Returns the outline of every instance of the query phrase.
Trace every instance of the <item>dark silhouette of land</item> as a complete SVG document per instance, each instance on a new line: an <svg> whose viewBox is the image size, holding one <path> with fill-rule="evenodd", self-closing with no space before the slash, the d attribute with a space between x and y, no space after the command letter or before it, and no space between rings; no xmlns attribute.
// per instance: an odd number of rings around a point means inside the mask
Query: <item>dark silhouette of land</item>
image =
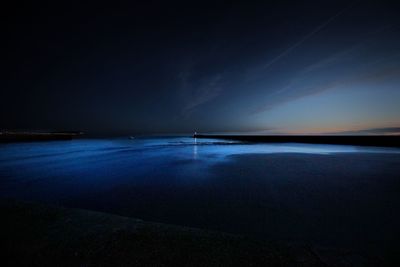
<svg viewBox="0 0 400 267"><path fill-rule="evenodd" d="M275 143L299 143L322 144L353 145L364 146L373 146L396 147L400 147L400 135L229 135L207 134L194 134L193 138L204 138L223 139L241 141L252 142Z"/></svg>
<svg viewBox="0 0 400 267"><path fill-rule="evenodd" d="M5 132L0 132L0 142L6 143L11 142L24 142L45 141L69 140L71 140L80 136L84 134L81 132L15 132L3 131Z"/></svg>

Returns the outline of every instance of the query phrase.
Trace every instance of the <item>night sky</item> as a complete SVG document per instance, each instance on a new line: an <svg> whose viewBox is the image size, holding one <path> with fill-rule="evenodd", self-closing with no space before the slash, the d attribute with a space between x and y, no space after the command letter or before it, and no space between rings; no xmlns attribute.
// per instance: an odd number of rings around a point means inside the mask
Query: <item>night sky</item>
<svg viewBox="0 0 400 267"><path fill-rule="evenodd" d="M77 130L98 134L123 134L217 132L252 133L332 133L336 132L385 133L400 132L400 9L395 1L247 1L240 2L198 1L173 2L167 1L132 1L128 4L117 4L115 0L105 4L98 3L74 5L70 3L63 5L57 1L42 5L33 0L30 5L16 3L14 7L2 7L1 56L2 66L0 120L0 129Z"/></svg>

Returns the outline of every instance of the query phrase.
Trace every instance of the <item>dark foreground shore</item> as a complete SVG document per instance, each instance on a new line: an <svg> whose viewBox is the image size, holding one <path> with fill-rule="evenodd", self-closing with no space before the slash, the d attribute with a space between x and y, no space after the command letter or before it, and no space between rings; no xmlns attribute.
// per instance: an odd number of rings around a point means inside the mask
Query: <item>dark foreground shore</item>
<svg viewBox="0 0 400 267"><path fill-rule="evenodd" d="M185 227L147 222L140 220L85 210L71 209L5 200L1 200L0 205L3 216L0 233L4 256L1 260L1 266L325 266L314 253L306 248L295 249L259 241L255 241L240 236Z"/></svg>
<svg viewBox="0 0 400 267"><path fill-rule="evenodd" d="M251 142L274 143L298 143L321 144L353 145L364 146L373 146L396 147L400 147L400 135L387 136L367 135L295 135L234 135L194 134L193 137L196 138L202 138L225 139L230 140Z"/></svg>

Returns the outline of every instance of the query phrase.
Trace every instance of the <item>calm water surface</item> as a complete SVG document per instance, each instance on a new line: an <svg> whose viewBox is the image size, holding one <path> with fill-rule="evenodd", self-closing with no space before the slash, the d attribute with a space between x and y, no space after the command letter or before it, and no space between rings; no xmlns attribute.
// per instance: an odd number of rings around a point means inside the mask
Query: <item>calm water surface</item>
<svg viewBox="0 0 400 267"><path fill-rule="evenodd" d="M394 210L400 210L400 183L398 178L400 159L400 149L328 145L292 144L251 144L209 139L194 139L189 137L151 138L133 139L95 139L34 143L0 144L0 196L103 211L155 221L185 225L278 239L301 240L330 244L359 242L398 241L394 234L398 234L399 215Z"/></svg>

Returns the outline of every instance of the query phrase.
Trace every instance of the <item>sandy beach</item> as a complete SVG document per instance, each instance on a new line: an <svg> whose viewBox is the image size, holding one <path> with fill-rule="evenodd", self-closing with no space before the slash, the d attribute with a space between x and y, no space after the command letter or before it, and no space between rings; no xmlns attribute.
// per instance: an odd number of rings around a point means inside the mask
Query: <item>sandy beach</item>
<svg viewBox="0 0 400 267"><path fill-rule="evenodd" d="M2 199L0 203L1 211L7 214L4 218L0 230L1 239L5 249L1 262L2 266L325 266L308 248L291 248L274 243L257 241L241 236L192 228L150 222L103 213L77 209L70 209Z"/></svg>

